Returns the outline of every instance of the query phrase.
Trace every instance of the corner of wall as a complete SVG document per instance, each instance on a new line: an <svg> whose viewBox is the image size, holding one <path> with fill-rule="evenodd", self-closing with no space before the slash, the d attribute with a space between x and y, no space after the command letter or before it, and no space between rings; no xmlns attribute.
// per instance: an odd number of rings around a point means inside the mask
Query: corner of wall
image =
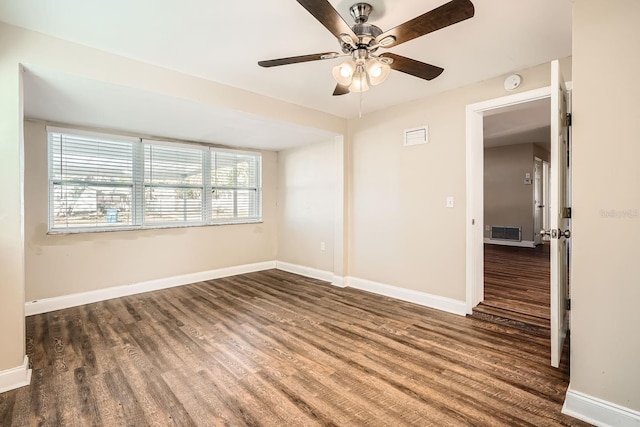
<svg viewBox="0 0 640 427"><path fill-rule="evenodd" d="M562 409L562 413L592 424L599 426L636 427L640 425L640 413L624 407L588 395L577 391L573 390L570 385L567 391L565 401Z"/></svg>
<svg viewBox="0 0 640 427"><path fill-rule="evenodd" d="M2 393L25 386L29 385L30 383L32 371L29 367L29 360L28 356L25 356L22 364L16 367L0 371L0 393Z"/></svg>

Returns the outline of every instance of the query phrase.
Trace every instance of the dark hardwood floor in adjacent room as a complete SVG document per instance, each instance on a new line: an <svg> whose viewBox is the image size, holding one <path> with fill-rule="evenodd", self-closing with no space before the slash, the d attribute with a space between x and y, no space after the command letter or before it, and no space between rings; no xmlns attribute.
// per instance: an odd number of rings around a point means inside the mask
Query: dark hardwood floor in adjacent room
<svg viewBox="0 0 640 427"><path fill-rule="evenodd" d="M550 322L550 253L548 244L539 245L535 248L527 248L485 244L484 253L484 259L485 297L483 302L474 309L474 316L494 321L508 323L512 326L521 328L542 336L549 336Z"/></svg>
<svg viewBox="0 0 640 427"><path fill-rule="evenodd" d="M565 364L560 370L549 367L549 341L510 327L449 314L352 289L339 289L326 283L275 270L270 270L86 305L27 318L27 351L33 366L32 385L0 395L0 426L80 426L209 425L294 426L316 425L367 426L535 426L586 425L560 413L568 380Z"/></svg>

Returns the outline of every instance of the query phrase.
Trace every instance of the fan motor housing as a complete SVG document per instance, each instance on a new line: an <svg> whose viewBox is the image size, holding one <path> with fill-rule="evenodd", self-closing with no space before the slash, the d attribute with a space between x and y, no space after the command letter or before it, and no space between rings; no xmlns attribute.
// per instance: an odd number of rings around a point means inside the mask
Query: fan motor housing
<svg viewBox="0 0 640 427"><path fill-rule="evenodd" d="M351 6L349 10L351 15L358 24L367 22L370 14L373 8L369 3L360 2Z"/></svg>
<svg viewBox="0 0 640 427"><path fill-rule="evenodd" d="M360 2L351 6L349 10L356 23L351 28L352 30L358 37L356 44L360 46L364 46L368 45L378 36L384 32L378 27L374 25L366 23L373 8L370 4Z"/></svg>

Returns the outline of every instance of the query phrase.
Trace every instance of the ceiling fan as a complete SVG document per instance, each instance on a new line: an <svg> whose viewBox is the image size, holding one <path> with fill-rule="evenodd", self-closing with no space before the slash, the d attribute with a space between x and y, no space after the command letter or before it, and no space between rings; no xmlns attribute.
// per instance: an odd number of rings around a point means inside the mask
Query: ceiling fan
<svg viewBox="0 0 640 427"><path fill-rule="evenodd" d="M470 18L474 16L474 6L470 0L453 0L385 32L375 25L367 23L370 14L373 9L370 4L361 2L354 4L349 10L356 23L350 27L327 0L296 0L336 37L340 44L342 53L328 52L261 61L257 63L263 67L269 67L342 57L351 57L333 69L332 74L337 83L333 96L342 95L352 92L361 92L369 90L369 85L377 85L384 81L392 69L423 79L432 80L444 72L442 68L392 53L375 54L379 48L389 48Z"/></svg>

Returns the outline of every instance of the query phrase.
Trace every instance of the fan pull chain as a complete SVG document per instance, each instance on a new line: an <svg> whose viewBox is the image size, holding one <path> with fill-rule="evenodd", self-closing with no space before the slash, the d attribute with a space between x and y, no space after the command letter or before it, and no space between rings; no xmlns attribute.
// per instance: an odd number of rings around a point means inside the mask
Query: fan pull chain
<svg viewBox="0 0 640 427"><path fill-rule="evenodd" d="M359 92L359 117L361 120L362 116L362 103L363 91Z"/></svg>

